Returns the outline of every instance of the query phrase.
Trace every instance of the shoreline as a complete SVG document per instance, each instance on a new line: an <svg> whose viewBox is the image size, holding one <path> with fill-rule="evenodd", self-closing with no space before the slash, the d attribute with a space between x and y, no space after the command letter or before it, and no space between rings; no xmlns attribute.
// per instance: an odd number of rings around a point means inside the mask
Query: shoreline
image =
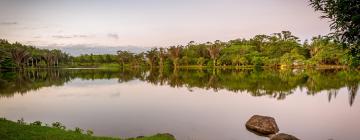
<svg viewBox="0 0 360 140"><path fill-rule="evenodd" d="M75 128L75 130L64 129L66 128L62 124L57 122L52 124L52 128L48 124L42 125L42 122L38 121L31 123L26 123L22 120L18 120L18 122L11 121L4 118L0 118L0 138L12 140L13 139L20 140L24 139L29 140L48 139L55 140L94 140L149 140L175 140L175 137L170 134L166 133L160 134L160 133L150 136L140 136L133 138L122 138L102 136L93 136L93 132L90 130L85 131L79 128Z"/></svg>

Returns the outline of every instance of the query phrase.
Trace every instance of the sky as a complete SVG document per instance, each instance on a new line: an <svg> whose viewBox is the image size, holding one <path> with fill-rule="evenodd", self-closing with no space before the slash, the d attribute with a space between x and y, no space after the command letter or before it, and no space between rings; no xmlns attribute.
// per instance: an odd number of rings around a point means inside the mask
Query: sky
<svg viewBox="0 0 360 140"><path fill-rule="evenodd" d="M218 40L226 41L239 38L249 38L259 34L270 34L287 30L291 31L294 35L300 37L301 40L313 38L311 36L324 35L330 32L329 27L329 23L325 20L319 18L321 14L316 12L309 4L307 0L0 0L0 38L6 39L12 42L17 41L29 45L44 47L52 47L56 48L76 46L88 46L107 47L111 46L164 47L172 45L187 44L190 40L199 43Z"/></svg>

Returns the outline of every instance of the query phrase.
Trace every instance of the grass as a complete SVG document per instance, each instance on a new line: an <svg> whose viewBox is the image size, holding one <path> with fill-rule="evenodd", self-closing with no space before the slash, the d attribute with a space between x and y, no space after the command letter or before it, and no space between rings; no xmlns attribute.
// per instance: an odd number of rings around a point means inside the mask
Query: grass
<svg viewBox="0 0 360 140"><path fill-rule="evenodd" d="M84 134L80 131L74 130L66 130L58 128L55 128L47 126L41 126L41 122L40 124L36 123L32 123L31 125L28 125L22 122L18 123L4 119L2 119L4 118L0 119L0 139L3 140L122 140L124 139L117 138L105 137L91 136L91 134ZM133 138L129 138L128 140L175 140L175 139L172 135L168 134L156 134L158 135Z"/></svg>

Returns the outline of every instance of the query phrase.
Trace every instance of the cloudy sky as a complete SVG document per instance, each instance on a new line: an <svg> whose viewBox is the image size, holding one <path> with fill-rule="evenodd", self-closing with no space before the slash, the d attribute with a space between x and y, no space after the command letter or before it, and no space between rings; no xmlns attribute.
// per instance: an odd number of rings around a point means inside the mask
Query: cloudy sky
<svg viewBox="0 0 360 140"><path fill-rule="evenodd" d="M269 34L288 29L303 40L319 34L327 34L329 31L328 22L319 18L320 14L315 12L308 4L307 0L0 0L0 38L7 39L12 42L17 41L31 45L57 47L82 45L95 46L139 46L143 47L164 46L181 44L185 44L190 41L200 42L213 41L218 39L225 41L238 38L248 38L258 34Z"/></svg>

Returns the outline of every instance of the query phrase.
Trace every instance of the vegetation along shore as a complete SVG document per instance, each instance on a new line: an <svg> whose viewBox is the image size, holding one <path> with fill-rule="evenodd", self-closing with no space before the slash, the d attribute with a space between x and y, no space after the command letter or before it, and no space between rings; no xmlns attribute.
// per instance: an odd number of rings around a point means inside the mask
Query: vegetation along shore
<svg viewBox="0 0 360 140"><path fill-rule="evenodd" d="M119 138L105 137L92 136L94 131L88 130L85 131L80 128L76 128L73 130L67 130L65 126L58 122L52 123L51 126L46 124L44 125L41 121L36 121L28 124L22 119L15 122L1 118L0 121L0 138L8 140L40 140L38 139L47 140L75 140L73 139L80 140L123 140ZM129 138L125 140L176 140L173 136L169 134L158 134L153 136L140 136L136 138Z"/></svg>
<svg viewBox="0 0 360 140"><path fill-rule="evenodd" d="M60 67L87 67L108 68L131 67L170 67L174 68L185 67L193 68L204 67L243 67L247 68L260 67L283 68L313 67L328 68L337 67L335 68L357 67L359 64L359 60L353 58L349 53L350 49L341 47L341 43L336 42L333 38L325 36L318 36L309 41L300 42L299 38L295 36L289 31L283 31L280 33L276 33L269 35L257 35L249 39L237 39L224 42L217 40L213 42L199 43L191 41L186 45L181 45L165 47L153 48L145 52L135 54L131 52L119 50L116 55L108 54L86 54L78 56L71 56L66 53L56 49L52 50L38 48L18 43L11 43L6 40L0 40L0 68L37 68Z"/></svg>

